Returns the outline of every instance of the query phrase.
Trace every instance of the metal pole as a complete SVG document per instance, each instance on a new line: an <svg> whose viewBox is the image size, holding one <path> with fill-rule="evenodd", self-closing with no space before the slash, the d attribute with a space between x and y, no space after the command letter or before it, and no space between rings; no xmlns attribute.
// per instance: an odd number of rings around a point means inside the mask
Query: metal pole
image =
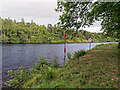
<svg viewBox="0 0 120 90"><path fill-rule="evenodd" d="M89 45L89 51L91 48L91 41Z"/></svg>
<svg viewBox="0 0 120 90"><path fill-rule="evenodd" d="M65 64L66 54L66 35L64 33L64 62Z"/></svg>

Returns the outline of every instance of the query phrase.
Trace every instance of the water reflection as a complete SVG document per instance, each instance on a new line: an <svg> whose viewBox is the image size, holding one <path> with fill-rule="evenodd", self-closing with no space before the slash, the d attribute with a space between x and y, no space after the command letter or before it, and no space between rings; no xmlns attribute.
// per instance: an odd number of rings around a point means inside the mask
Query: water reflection
<svg viewBox="0 0 120 90"><path fill-rule="evenodd" d="M37 56L43 56L47 58L47 60L51 60L54 59L55 56L58 56L60 66L61 65L64 63L64 49L63 51L64 47L63 44L3 44L2 47L2 74L3 78L7 77L7 71L11 69L16 69L21 66L26 67L26 68L34 66L35 64L39 59L38 59L39 57ZM70 52L71 53L73 54L75 51L80 50L88 50L89 48L89 43L73 43L71 44L67 44L66 53ZM99 44L102 44L100 43L92 43L91 46L92 48Z"/></svg>

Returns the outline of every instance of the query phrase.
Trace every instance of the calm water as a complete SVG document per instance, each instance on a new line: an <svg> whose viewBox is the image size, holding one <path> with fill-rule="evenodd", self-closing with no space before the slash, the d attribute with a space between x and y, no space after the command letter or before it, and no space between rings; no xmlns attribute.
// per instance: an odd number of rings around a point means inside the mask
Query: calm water
<svg viewBox="0 0 120 90"><path fill-rule="evenodd" d="M3 81L4 81L8 80L9 77L7 75L7 71L11 69L18 69L18 67L22 66L26 68L34 66L35 64L39 59L38 59L39 57L37 56L44 56L48 59L46 60L51 60L56 56L58 56L59 61L58 61L60 65L62 65L64 60L63 59L64 52L63 49L63 44L2 44L2 75ZM67 54L68 52L73 53L78 50L88 50L89 48L89 43L75 43L71 44L67 44ZM106 44L104 43L91 43L91 46L92 48L99 44Z"/></svg>

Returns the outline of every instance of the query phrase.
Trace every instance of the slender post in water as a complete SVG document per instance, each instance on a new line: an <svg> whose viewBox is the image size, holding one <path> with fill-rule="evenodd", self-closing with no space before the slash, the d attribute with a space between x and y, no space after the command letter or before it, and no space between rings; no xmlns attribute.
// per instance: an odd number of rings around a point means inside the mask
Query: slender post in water
<svg viewBox="0 0 120 90"><path fill-rule="evenodd" d="M89 45L89 51L91 48L91 41Z"/></svg>
<svg viewBox="0 0 120 90"><path fill-rule="evenodd" d="M89 43L89 49L90 51L91 47L92 38L90 38L88 39Z"/></svg>
<svg viewBox="0 0 120 90"><path fill-rule="evenodd" d="M64 34L64 62L65 64L66 54L66 34Z"/></svg>

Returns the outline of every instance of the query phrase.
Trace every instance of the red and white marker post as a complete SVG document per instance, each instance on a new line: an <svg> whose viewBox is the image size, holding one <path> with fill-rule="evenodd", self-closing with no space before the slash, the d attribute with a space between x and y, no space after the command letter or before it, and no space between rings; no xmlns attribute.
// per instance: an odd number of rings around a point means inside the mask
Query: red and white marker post
<svg viewBox="0 0 120 90"><path fill-rule="evenodd" d="M64 34L64 62L65 64L66 54L66 34Z"/></svg>

